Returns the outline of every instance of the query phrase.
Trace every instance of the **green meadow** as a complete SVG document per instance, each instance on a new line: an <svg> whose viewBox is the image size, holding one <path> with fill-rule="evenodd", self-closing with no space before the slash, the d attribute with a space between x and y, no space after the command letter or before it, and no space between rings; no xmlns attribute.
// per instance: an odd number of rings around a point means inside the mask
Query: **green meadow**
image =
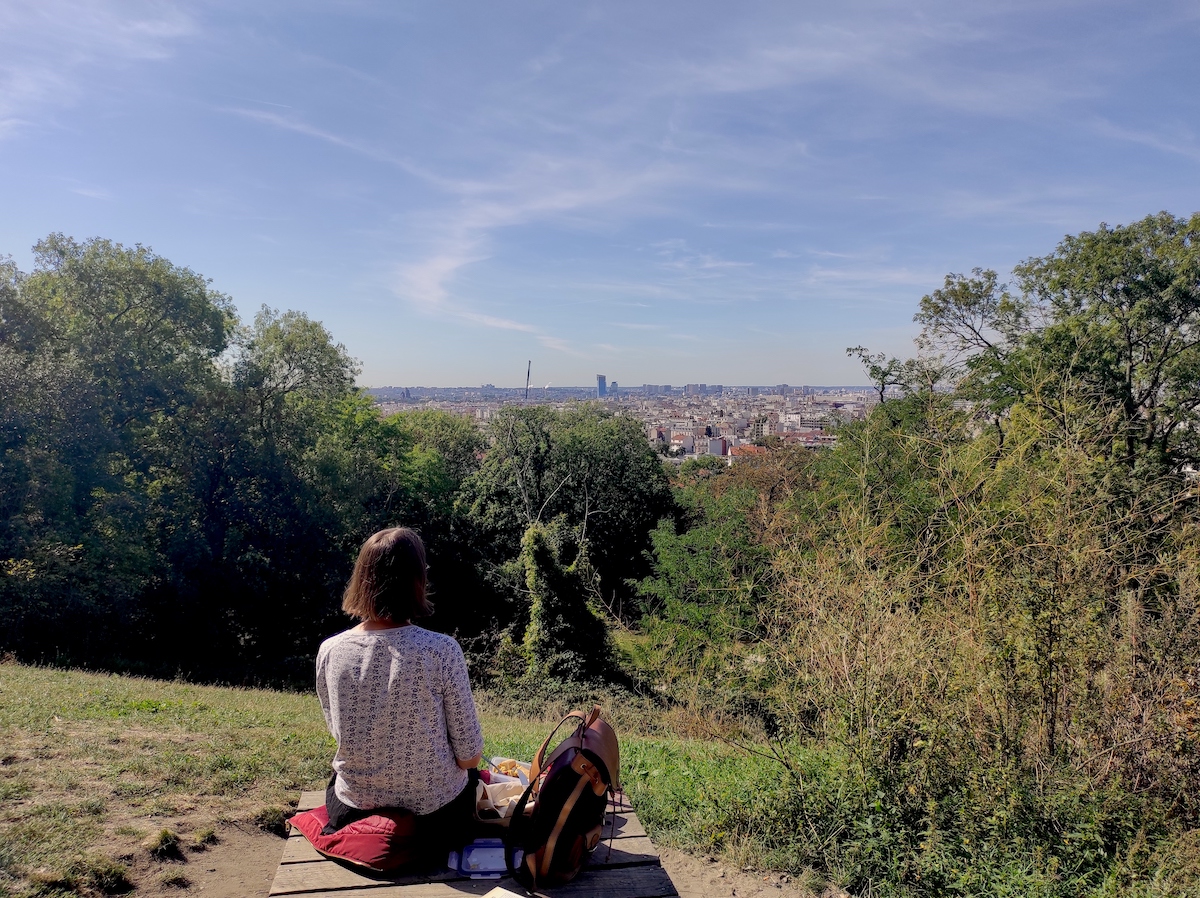
<svg viewBox="0 0 1200 898"><path fill-rule="evenodd" d="M216 844L231 827L258 827L278 833L302 790L323 787L334 748L313 694L219 687L0 663L0 896L116 893L182 876L173 860ZM755 789L774 775L770 762L717 742L660 738L622 731L623 779L653 837L664 844L718 851L725 846L731 860L771 862L753 847L744 821L754 814ZM514 717L488 711L486 695L480 699L487 754L529 758L557 720Z"/></svg>

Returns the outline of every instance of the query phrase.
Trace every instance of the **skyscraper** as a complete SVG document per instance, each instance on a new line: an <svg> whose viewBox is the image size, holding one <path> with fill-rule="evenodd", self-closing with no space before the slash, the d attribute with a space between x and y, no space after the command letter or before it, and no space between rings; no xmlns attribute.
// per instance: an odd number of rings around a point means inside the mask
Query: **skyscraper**
<svg viewBox="0 0 1200 898"><path fill-rule="evenodd" d="M607 391L606 376L602 374L598 374L596 377L597 381L597 394L598 398L603 398L607 396Z"/></svg>

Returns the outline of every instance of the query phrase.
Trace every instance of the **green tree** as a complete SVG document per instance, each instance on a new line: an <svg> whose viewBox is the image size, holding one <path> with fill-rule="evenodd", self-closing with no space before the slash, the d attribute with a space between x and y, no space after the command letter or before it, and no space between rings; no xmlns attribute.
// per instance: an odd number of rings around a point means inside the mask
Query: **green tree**
<svg viewBox="0 0 1200 898"><path fill-rule="evenodd" d="M618 617L633 614L632 582L645 575L649 534L660 518L673 512L673 502L665 470L635 421L591 406L559 412L543 407L504 408L493 420L491 434L493 441L477 473L467 482L463 502L480 544L496 565L517 557L527 527L562 517L575 529L599 578L597 587L605 605Z"/></svg>
<svg viewBox="0 0 1200 898"><path fill-rule="evenodd" d="M614 672L610 640L606 623L587 603L589 568L585 551L574 540L572 529L560 520L556 526L531 525L523 536L520 559L530 599L529 622L524 634L523 647L528 660L528 674L534 681L557 680L577 682L599 681L611 678Z"/></svg>
<svg viewBox="0 0 1200 898"><path fill-rule="evenodd" d="M443 625L484 629L489 592L480 586L479 564L456 512L456 495L478 466L481 441L472 423L440 412L386 419L354 386L357 364L321 324L298 312L262 309L248 328L239 326L229 301L199 276L144 249L53 235L35 247L36 270L24 275L9 260L0 263L0 647L37 659L60 659L228 679L305 679L317 641L341 625L339 595L361 541L376 529L401 523L419 528L429 544Z"/></svg>
<svg viewBox="0 0 1200 898"><path fill-rule="evenodd" d="M923 325L923 344L949 352L964 364L964 393L995 415L1001 415L1020 397L1039 403L1047 414L1063 422L1064 397L1073 396L1094 408L1095 442L1130 469L1149 463L1178 472L1200 460L1197 424L1200 405L1200 214L1181 219L1164 212L1125 226L1101 228L1065 238L1051 255L1030 259L1013 269L1019 294L1014 295L989 271L976 271L973 278L949 275L944 288L924 298L916 320Z"/></svg>
<svg viewBox="0 0 1200 898"><path fill-rule="evenodd" d="M655 687L682 704L757 718L773 733L777 728L776 718L762 702L763 655L761 649L763 612L777 586L776 553L794 529L793 505L807 488L812 459L806 450L780 447L730 466L721 458L701 457L683 462L673 482L678 512L674 519L664 519L652 533L652 573L637 584L643 612L630 645L634 661Z"/></svg>
<svg viewBox="0 0 1200 898"><path fill-rule="evenodd" d="M0 293L4 326L0 342L0 420L4 423L3 516L0 520L0 559L20 576L0 578L0 610L7 640L32 655L75 657L123 651L136 627L139 595L163 575L163 561L147 526L150 497L146 492L161 435L218 379L214 363L225 348L234 323L229 299L210 289L204 279L138 246L131 249L99 239L81 243L53 234L34 247L36 270L24 276L7 264Z"/></svg>

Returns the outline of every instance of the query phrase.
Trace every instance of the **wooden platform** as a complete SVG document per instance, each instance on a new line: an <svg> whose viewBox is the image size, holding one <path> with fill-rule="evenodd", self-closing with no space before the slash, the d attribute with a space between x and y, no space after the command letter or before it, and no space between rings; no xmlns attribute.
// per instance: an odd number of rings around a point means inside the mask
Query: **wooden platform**
<svg viewBox="0 0 1200 898"><path fill-rule="evenodd" d="M324 858L294 828L288 840L269 896L302 896L306 898L450 898L467 895L485 895L498 886L517 895L533 894L569 898L655 898L678 895L674 885L661 866L657 852L641 825L635 811L619 794L611 853L607 839L613 814L606 817L605 841L594 851L590 862L572 882L557 888L530 893L508 876L495 880L473 880L448 871L431 876L388 877L364 874L355 869ZM302 793L298 809L305 810L324 804L324 792L314 791Z"/></svg>

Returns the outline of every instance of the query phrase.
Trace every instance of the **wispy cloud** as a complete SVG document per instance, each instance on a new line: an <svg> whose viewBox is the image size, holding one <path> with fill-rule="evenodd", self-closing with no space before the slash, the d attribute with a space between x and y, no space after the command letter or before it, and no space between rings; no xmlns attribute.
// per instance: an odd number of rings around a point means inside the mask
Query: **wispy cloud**
<svg viewBox="0 0 1200 898"><path fill-rule="evenodd" d="M450 178L437 181L455 200L422 218L428 249L417 259L400 263L395 284L396 293L405 301L430 314L439 314L474 321L470 295L456 288L456 278L464 268L487 259L496 232L532 223L590 215L645 188L648 184L670 177L670 173L654 168L633 174L613 169L596 160L576 160L529 153L488 182L454 183ZM559 352L574 352L568 341L545 333L544 328L521 324L520 328L536 334L542 345Z"/></svg>
<svg viewBox="0 0 1200 898"><path fill-rule="evenodd" d="M709 277L718 277L722 270L752 267L753 263L723 259L713 253L692 250L685 239L674 238L652 244L656 254L663 259L661 265L666 268L696 276Z"/></svg>
<svg viewBox="0 0 1200 898"><path fill-rule="evenodd" d="M113 199L113 195L108 191L100 188L82 187L72 188L72 192L78 195L93 199L102 200L109 200Z"/></svg>
<svg viewBox="0 0 1200 898"><path fill-rule="evenodd" d="M224 111L246 119L331 144L358 155L399 168L448 195L454 202L427 216L421 227L430 248L417 259L399 263L393 289L407 302L427 314L500 329L534 334L545 347L562 352L572 352L569 342L544 332L542 327L473 310L466 299L453 293L454 278L463 268L487 260L489 238L493 231L543 217L572 213L606 204L637 186L624 177L615 177L601 167L532 153L521 165L490 180L462 179L441 175L364 140L353 138L314 125L297 116L244 108L229 108Z"/></svg>
<svg viewBox="0 0 1200 898"><path fill-rule="evenodd" d="M909 285L919 287L937 283L938 274L931 271L913 270L907 267L885 267L871 268L853 267L839 268L815 267L807 273L807 279L814 283L848 283L867 286L890 285Z"/></svg>
<svg viewBox="0 0 1200 898"><path fill-rule="evenodd" d="M994 55L996 34L1006 12L990 7L975 12L958 4L933 2L916 5L884 7L852 3L822 12L813 10L799 22L776 23L769 37L759 28L736 29L723 48L704 59L686 59L674 64L674 75L663 84L677 92L747 94L825 83L850 83L885 96L903 97L905 104L919 103L976 114L1025 117L1036 109L1050 107L1096 92L1082 71L1067 79L1052 65L1017 67L986 63L982 48ZM963 54L973 63L964 65Z"/></svg>
<svg viewBox="0 0 1200 898"><path fill-rule="evenodd" d="M1200 162L1200 143L1194 133L1180 133L1183 129L1178 129L1176 134L1169 136L1159 133L1123 127L1106 119L1101 118L1096 120L1095 129L1102 136L1146 146L1162 152L1179 155Z"/></svg>
<svg viewBox="0 0 1200 898"><path fill-rule="evenodd" d="M493 328L530 333L538 333L538 329L532 325L494 316L463 310L452 310L452 314L461 319Z"/></svg>
<svg viewBox="0 0 1200 898"><path fill-rule="evenodd" d="M448 297L447 283L464 266L487 259L486 254L474 251L479 241L463 238L456 247L448 242L439 247L439 251L415 262L401 264L396 287L397 292L411 303L426 312L434 312L445 304Z"/></svg>
<svg viewBox="0 0 1200 898"><path fill-rule="evenodd" d="M198 23L176 4L150 0L123 2L116 0L10 0L0 5L0 138L39 124L58 108L74 103L92 86L95 74L136 62L167 60L180 42L198 33Z"/></svg>
<svg viewBox="0 0 1200 898"><path fill-rule="evenodd" d="M572 355L580 355L567 340L549 335L543 334L538 336L539 343L547 348L562 353Z"/></svg>
<svg viewBox="0 0 1200 898"><path fill-rule="evenodd" d="M286 104L282 104L258 99L241 97L232 97L230 98L242 102L247 102L270 106L278 108L289 109L295 108L293 106Z"/></svg>
<svg viewBox="0 0 1200 898"><path fill-rule="evenodd" d="M240 107L222 107L220 111L328 143L369 159L396 167L418 178L448 189L453 189L459 186L442 180L424 168L401 156L396 155L364 141L353 139L313 125L297 116Z"/></svg>

